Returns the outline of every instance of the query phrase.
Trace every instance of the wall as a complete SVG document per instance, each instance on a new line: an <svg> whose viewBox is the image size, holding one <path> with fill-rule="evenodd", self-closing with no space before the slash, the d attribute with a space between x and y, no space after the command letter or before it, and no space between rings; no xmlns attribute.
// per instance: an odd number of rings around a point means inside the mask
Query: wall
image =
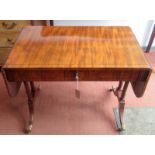
<svg viewBox="0 0 155 155"><path fill-rule="evenodd" d="M153 20L54 20L54 25L65 26L78 26L76 25L82 26L87 25L85 26L91 25L96 26L94 25L101 26L108 26L112 25L119 26L130 26L134 33L138 41L141 46L142 47L146 47L148 43L149 38L152 31L153 26L154 22ZM153 46L155 47L155 40Z"/></svg>

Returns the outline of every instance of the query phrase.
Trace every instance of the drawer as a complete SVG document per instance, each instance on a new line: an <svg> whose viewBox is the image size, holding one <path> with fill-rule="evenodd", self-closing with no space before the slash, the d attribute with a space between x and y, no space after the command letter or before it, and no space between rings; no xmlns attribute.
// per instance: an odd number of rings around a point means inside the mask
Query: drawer
<svg viewBox="0 0 155 155"><path fill-rule="evenodd" d="M4 64L6 61L9 54L11 50L12 49L6 48L0 48L0 66L4 65Z"/></svg>
<svg viewBox="0 0 155 155"><path fill-rule="evenodd" d="M65 71L65 80L68 81L75 81L76 79L76 75L78 75L78 76L79 81L117 81L121 80L126 81L130 80L131 81L136 81L139 77L139 73L141 72L137 71L129 70L124 71L120 70L114 70L107 69L103 70L90 70L74 71Z"/></svg>
<svg viewBox="0 0 155 155"><path fill-rule="evenodd" d="M29 20L0 20L0 29L5 30L19 30L23 28L25 26L31 25L31 21Z"/></svg>
<svg viewBox="0 0 155 155"><path fill-rule="evenodd" d="M0 31L0 47L12 47L16 41L17 38L20 32L21 31L11 31L3 30L5 31Z"/></svg>
<svg viewBox="0 0 155 155"><path fill-rule="evenodd" d="M64 71L62 70L50 70L34 69L12 69L14 70L10 69L6 69L5 72L6 70L7 79L10 81L64 81Z"/></svg>
<svg viewBox="0 0 155 155"><path fill-rule="evenodd" d="M128 70L124 70L126 71L120 70L112 70L108 69L110 70L106 69L108 70L101 70L91 71L89 74L90 80L93 81L120 81L118 80L125 81L135 81L139 79L139 73L141 73L137 70L138 71Z"/></svg>
<svg viewBox="0 0 155 155"><path fill-rule="evenodd" d="M65 71L65 80L68 81L76 81L77 78L75 77L78 77L78 80L81 81L89 81L89 71L86 70L82 71L78 71L74 70L75 71Z"/></svg>

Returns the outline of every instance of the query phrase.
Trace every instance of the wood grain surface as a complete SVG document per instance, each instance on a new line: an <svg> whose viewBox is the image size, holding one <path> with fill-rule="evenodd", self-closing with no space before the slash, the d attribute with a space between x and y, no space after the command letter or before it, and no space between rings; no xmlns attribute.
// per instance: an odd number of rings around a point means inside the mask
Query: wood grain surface
<svg viewBox="0 0 155 155"><path fill-rule="evenodd" d="M40 26L30 26L23 29L4 67L5 68L23 68L27 69L38 68L57 68L55 69L62 68L77 68L84 69L89 68L93 69L100 68L122 68L131 68L129 69L138 68L150 68L139 45L134 35L129 27L88 27L84 26L78 27L53 27L48 26L44 27Z"/></svg>
<svg viewBox="0 0 155 155"><path fill-rule="evenodd" d="M0 31L0 47L9 47L9 48L13 47L13 46L15 43L18 36L20 32L19 30L2 30L4 31Z"/></svg>
<svg viewBox="0 0 155 155"><path fill-rule="evenodd" d="M1 67L6 60L9 54L11 49L9 48L0 48L0 65Z"/></svg>
<svg viewBox="0 0 155 155"><path fill-rule="evenodd" d="M31 21L29 20L0 20L0 29L5 30L20 30L25 26L31 25Z"/></svg>

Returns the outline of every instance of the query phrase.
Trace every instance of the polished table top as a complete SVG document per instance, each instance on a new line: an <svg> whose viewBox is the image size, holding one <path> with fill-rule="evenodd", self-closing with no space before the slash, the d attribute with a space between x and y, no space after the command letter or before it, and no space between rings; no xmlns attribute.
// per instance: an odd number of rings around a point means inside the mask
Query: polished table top
<svg viewBox="0 0 155 155"><path fill-rule="evenodd" d="M4 69L25 68L23 69L42 68L48 68L52 69L57 68L82 69L88 69L86 68L95 69L109 68L116 69L127 69L125 68L132 69L149 69L150 67L145 59L143 52L138 43L132 31L129 27L114 27L92 26L68 26L62 27L54 26L56 27L48 26L29 26L24 28L17 40L17 41L5 65L4 64Z"/></svg>

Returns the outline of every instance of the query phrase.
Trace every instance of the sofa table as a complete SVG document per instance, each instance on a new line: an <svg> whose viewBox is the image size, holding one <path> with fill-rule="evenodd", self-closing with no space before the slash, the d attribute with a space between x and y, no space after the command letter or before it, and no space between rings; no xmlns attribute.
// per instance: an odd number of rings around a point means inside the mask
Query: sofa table
<svg viewBox="0 0 155 155"><path fill-rule="evenodd" d="M22 83L24 84L28 100L29 114L29 121L27 130L28 134L32 130L32 126L34 113L34 106L33 104L37 89L34 84L35 81L108 81L118 81L119 83L117 88L110 89L118 99L118 121L117 123L119 131L123 129L123 117L125 102L125 96L129 83L131 84L136 97L142 97L150 77L152 70L146 60L142 51L131 29L125 26L112 26L108 27L100 26L38 26L28 26L23 29L18 38L5 64L2 69L4 80L10 96L16 96Z"/></svg>

